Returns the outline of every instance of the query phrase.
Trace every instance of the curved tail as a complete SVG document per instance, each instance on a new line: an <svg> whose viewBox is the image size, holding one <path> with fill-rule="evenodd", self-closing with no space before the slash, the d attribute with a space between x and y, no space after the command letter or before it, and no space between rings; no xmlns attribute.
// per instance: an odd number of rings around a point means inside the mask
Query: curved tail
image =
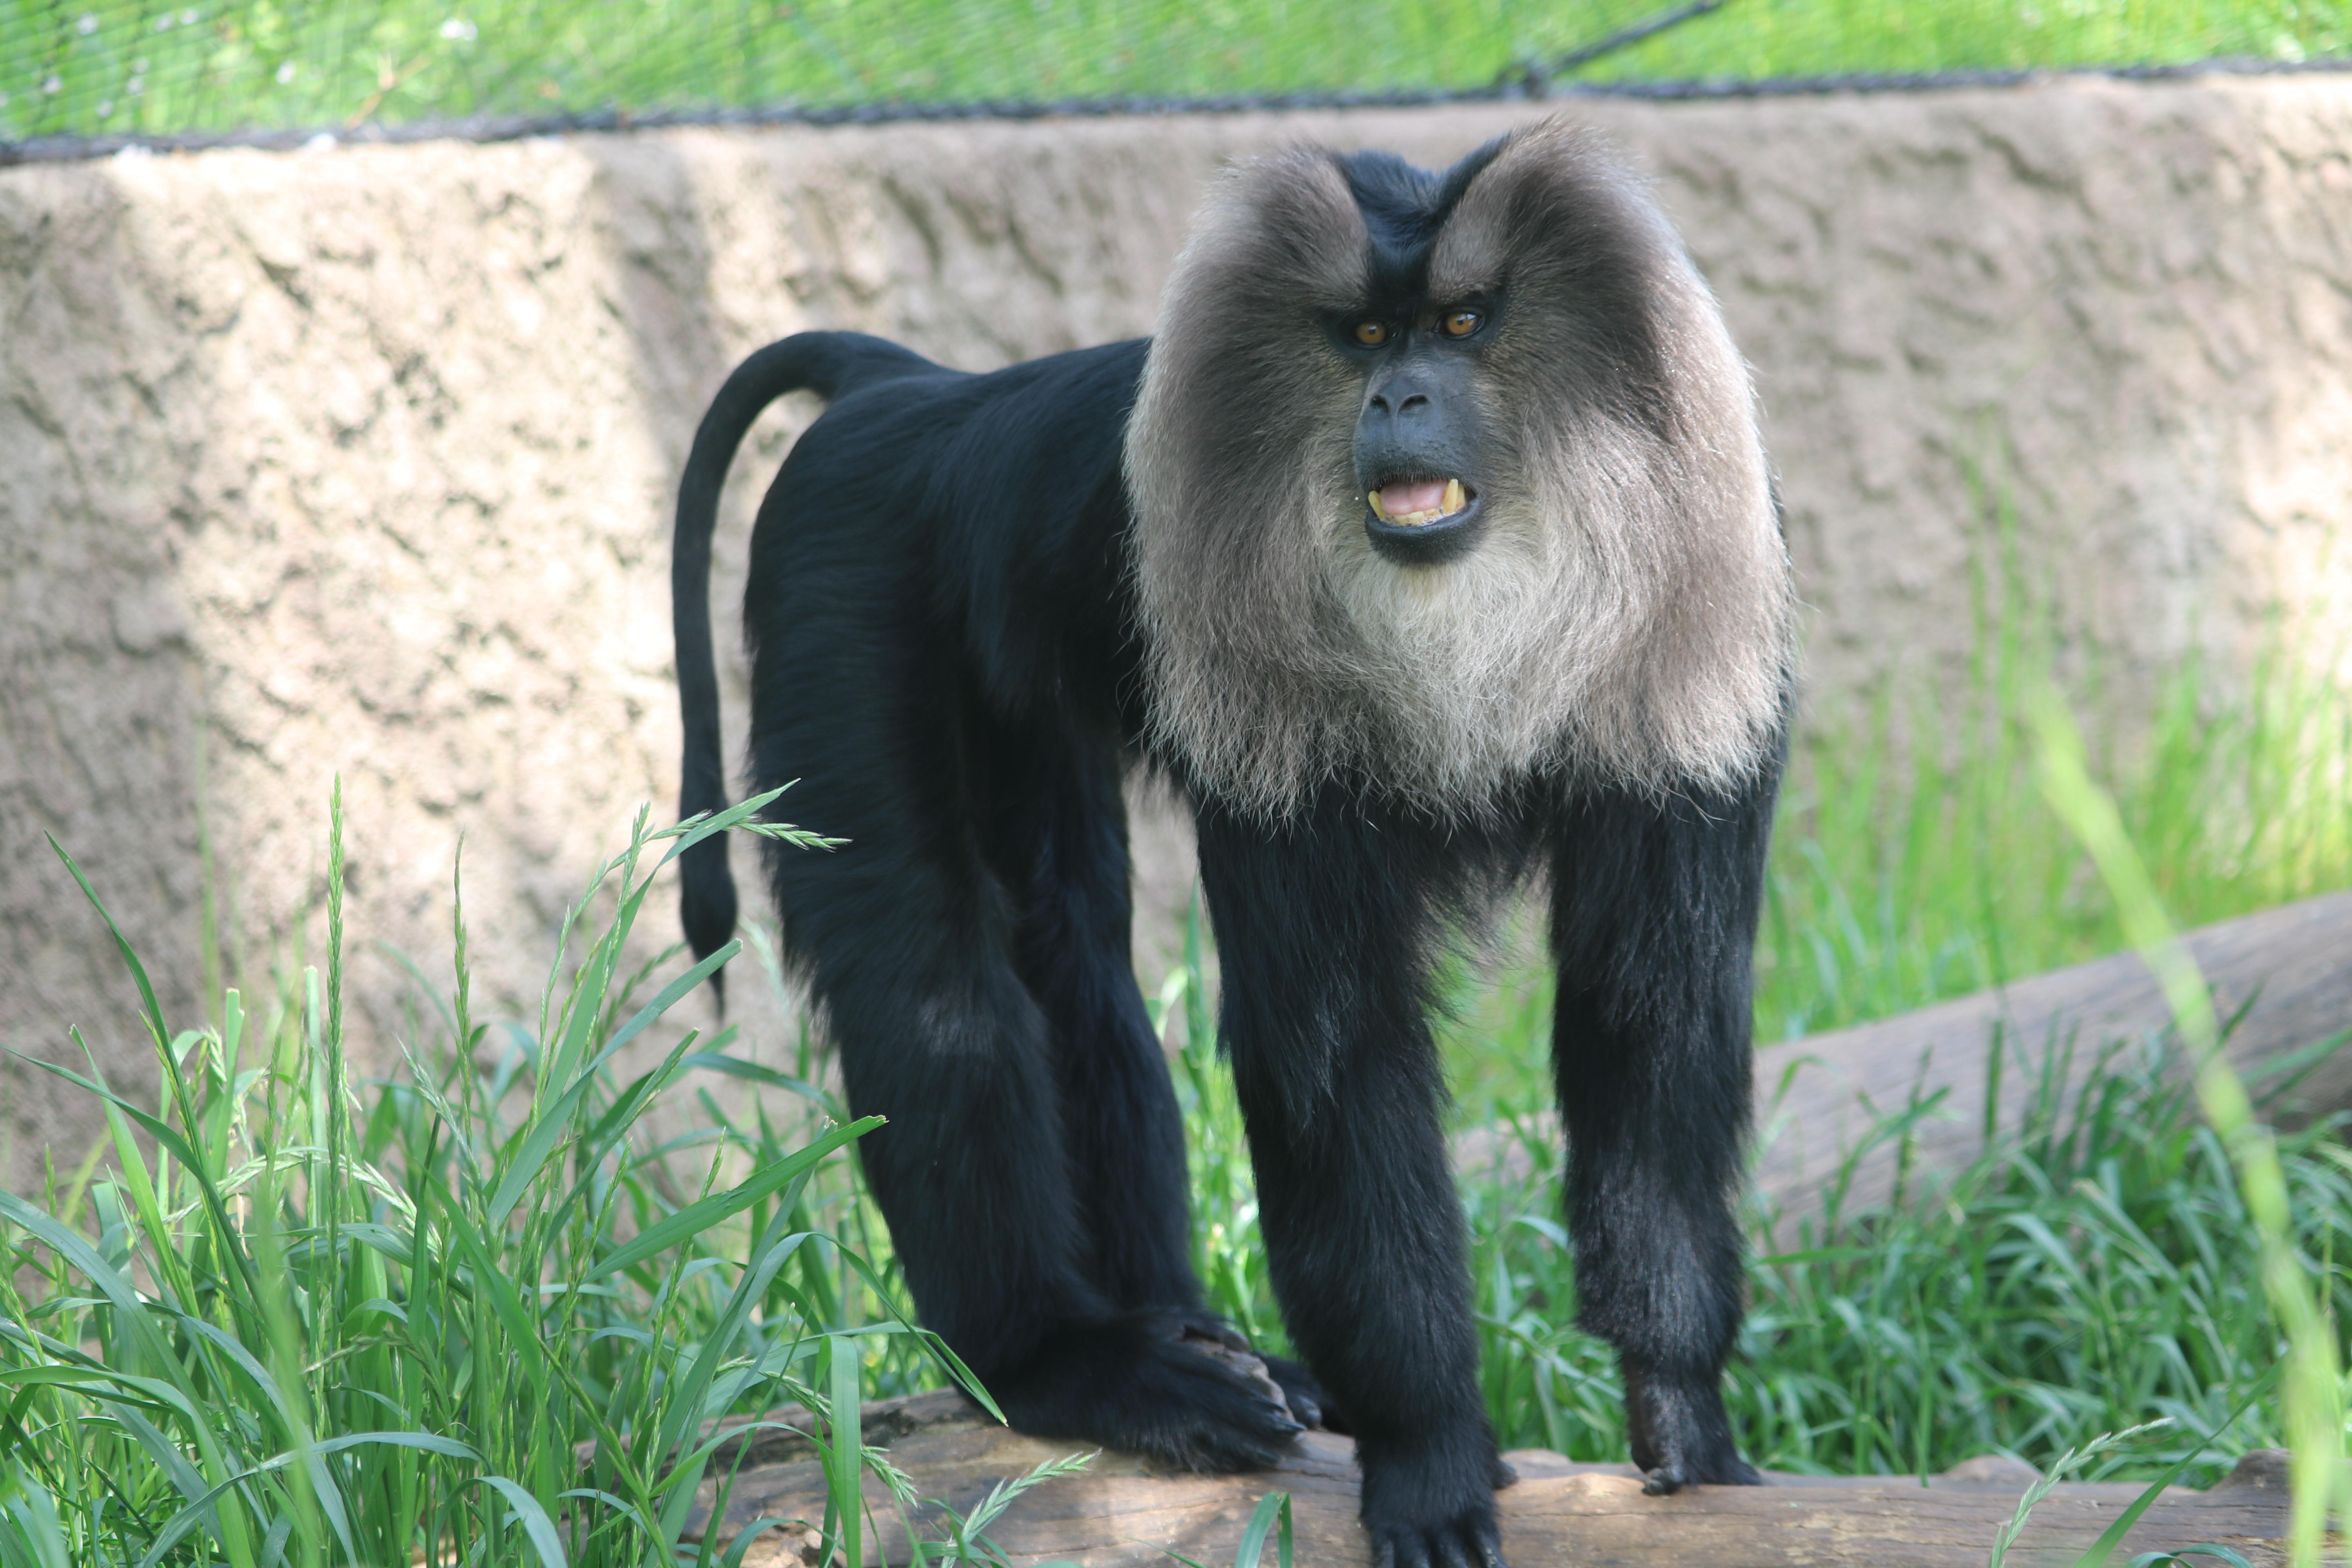
<svg viewBox="0 0 2352 1568"><path fill-rule="evenodd" d="M793 391L811 389L830 401L867 384L937 368L912 352L877 337L844 332L804 332L759 349L734 370L717 395L698 430L680 485L673 540L672 590L676 660L684 735L680 816L723 809L729 795L722 760L717 684L708 601L709 563L719 498L736 449L751 423L770 403ZM698 960L729 941L737 921L738 903L722 833L691 847L680 858L682 915L686 933Z"/></svg>

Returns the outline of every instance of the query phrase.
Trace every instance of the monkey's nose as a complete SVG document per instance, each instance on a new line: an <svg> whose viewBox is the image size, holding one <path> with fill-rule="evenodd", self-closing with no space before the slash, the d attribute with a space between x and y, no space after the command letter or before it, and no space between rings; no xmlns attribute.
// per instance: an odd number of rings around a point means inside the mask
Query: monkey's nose
<svg viewBox="0 0 2352 1568"><path fill-rule="evenodd" d="M1432 393L1426 388L1408 384L1391 384L1374 391L1368 401L1367 414L1392 417L1406 417L1428 414L1433 407Z"/></svg>

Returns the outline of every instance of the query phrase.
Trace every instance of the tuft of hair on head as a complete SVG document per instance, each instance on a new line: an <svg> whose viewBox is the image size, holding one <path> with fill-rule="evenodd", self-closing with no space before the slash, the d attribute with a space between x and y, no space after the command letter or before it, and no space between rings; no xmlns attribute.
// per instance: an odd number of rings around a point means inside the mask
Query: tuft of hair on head
<svg viewBox="0 0 2352 1568"><path fill-rule="evenodd" d="M1749 378L1710 291L1646 186L1598 133L1555 119L1514 132L1444 176L1383 177L1369 215L1339 154L1303 146L1231 168L1210 191L1165 291L1125 453L1155 744L1189 775L1240 807L1276 819L1334 778L1441 815L1480 812L1537 771L1659 794L1736 787L1772 758L1793 666L1793 595ZM1370 544L1350 455L1363 378L1332 346L1328 323L1366 307L1375 269L1393 277L1402 264L1423 279L1430 301L1482 295L1501 302L1478 372L1486 531L1472 551L1442 565L1399 564Z"/></svg>

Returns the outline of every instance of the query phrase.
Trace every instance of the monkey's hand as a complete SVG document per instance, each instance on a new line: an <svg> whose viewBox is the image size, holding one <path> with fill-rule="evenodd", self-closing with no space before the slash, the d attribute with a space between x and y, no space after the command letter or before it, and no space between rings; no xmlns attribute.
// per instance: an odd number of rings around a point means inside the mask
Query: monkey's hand
<svg viewBox="0 0 2352 1568"><path fill-rule="evenodd" d="M1276 1462L1302 1429L1254 1363L1247 1370L1186 1342L1187 1318L1170 1311L1130 1313L1104 1323L1073 1326L1052 1335L1028 1363L1011 1373L992 1376L987 1384L1014 1428L1033 1436L1081 1440L1142 1453L1178 1468L1199 1472L1228 1472L1266 1468ZM1220 1347L1240 1338L1228 1328L1214 1337Z"/></svg>
<svg viewBox="0 0 2352 1568"><path fill-rule="evenodd" d="M1690 1484L1763 1485L1763 1477L1736 1451L1716 1377L1687 1382L1637 1369L1630 1361L1625 1363L1628 1424L1633 1463L1644 1472L1644 1493L1667 1496Z"/></svg>
<svg viewBox="0 0 2352 1568"><path fill-rule="evenodd" d="M1504 1568L1494 1491L1517 1480L1516 1474L1483 1444L1484 1451L1452 1452L1451 1445L1406 1456L1367 1453L1360 1443L1359 1457L1363 1471L1361 1519L1370 1536L1376 1568Z"/></svg>

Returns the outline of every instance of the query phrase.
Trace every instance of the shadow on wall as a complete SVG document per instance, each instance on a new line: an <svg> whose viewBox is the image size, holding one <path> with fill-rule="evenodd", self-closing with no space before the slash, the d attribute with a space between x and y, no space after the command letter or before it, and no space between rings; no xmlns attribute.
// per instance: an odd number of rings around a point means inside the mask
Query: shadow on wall
<svg viewBox="0 0 2352 1568"><path fill-rule="evenodd" d="M106 895L127 936L148 958L168 1020L192 1022L203 972L198 800L206 686L192 641L179 565L205 521L187 475L211 437L215 388L188 337L227 331L233 314L125 286L141 241L135 199L109 182L65 179L0 184L0 1044L81 1066L66 1031L76 1024L115 1082L152 1104L154 1057L138 1020L138 996L102 925L43 837L54 835ZM47 1152L69 1177L99 1127L84 1095L49 1074L0 1067L0 1175L23 1185Z"/></svg>

